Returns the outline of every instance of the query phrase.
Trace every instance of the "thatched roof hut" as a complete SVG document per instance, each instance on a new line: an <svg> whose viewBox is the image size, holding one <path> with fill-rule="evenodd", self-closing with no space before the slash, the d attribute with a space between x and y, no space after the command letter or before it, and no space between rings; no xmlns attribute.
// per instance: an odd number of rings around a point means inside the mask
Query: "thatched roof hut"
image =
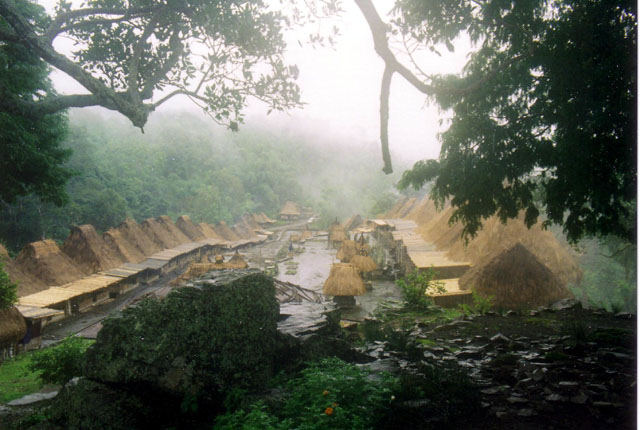
<svg viewBox="0 0 640 430"><path fill-rule="evenodd" d="M20 341L25 336L27 329L26 321L16 307L5 308L0 310L0 348L7 347Z"/></svg>
<svg viewBox="0 0 640 430"><path fill-rule="evenodd" d="M74 261L86 275L95 273L102 270L107 270L119 266L125 262L124 258L121 254L116 252L109 246L104 241L98 234L92 225L86 224L72 227L69 235L63 244L62 251Z"/></svg>
<svg viewBox="0 0 640 430"><path fill-rule="evenodd" d="M352 258L356 255L356 245L355 241L351 240L344 240L341 246L336 255L336 258L340 260L343 263L349 263Z"/></svg>
<svg viewBox="0 0 640 430"><path fill-rule="evenodd" d="M377 266L375 262L369 256L361 255L354 255L349 262L349 263L356 267L357 270L361 272L370 272L376 270Z"/></svg>
<svg viewBox="0 0 640 430"><path fill-rule="evenodd" d="M179 230L187 236L190 240L195 242L203 240L206 238L202 231L193 223L188 215L182 215L176 220L175 225Z"/></svg>
<svg viewBox="0 0 640 430"><path fill-rule="evenodd" d="M518 243L494 258L475 266L464 274L459 281L460 289L465 290L474 289L481 295L495 297L495 306L509 309L528 309L548 305L558 300L572 296L570 292L550 269L539 261L523 244Z"/></svg>
<svg viewBox="0 0 640 430"><path fill-rule="evenodd" d="M331 268L330 274L323 286L323 294L333 296L351 296L364 295L366 292L365 286L355 267L352 264L334 263Z"/></svg>
<svg viewBox="0 0 640 430"><path fill-rule="evenodd" d="M248 264L237 251L235 253L230 260L226 263L225 264L227 268L234 269L243 269L248 267Z"/></svg>
<svg viewBox="0 0 640 430"><path fill-rule="evenodd" d="M259 212L261 213L256 213L252 214L252 216L255 222L261 225L269 225L275 223L275 220L272 219L267 216L264 212Z"/></svg>
<svg viewBox="0 0 640 430"><path fill-rule="evenodd" d="M284 205L280 212L280 218L285 219L295 219L301 216L301 214L297 204L288 200Z"/></svg>
<svg viewBox="0 0 640 430"><path fill-rule="evenodd" d="M253 216L247 213L246 213L242 215L241 219L252 231L261 230L262 228L255 220Z"/></svg>

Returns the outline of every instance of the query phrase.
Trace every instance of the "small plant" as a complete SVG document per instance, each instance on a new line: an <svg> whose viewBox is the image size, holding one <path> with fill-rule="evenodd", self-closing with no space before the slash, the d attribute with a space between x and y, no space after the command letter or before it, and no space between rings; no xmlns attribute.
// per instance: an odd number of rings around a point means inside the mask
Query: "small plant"
<svg viewBox="0 0 640 430"><path fill-rule="evenodd" d="M494 305L495 301L495 297L490 295L491 296L483 296L478 293L475 289L472 289L472 295L473 305L463 304L458 305L458 309L465 315L473 315L475 314L484 315L492 309Z"/></svg>
<svg viewBox="0 0 640 430"><path fill-rule="evenodd" d="M5 271L4 266L0 259L0 310L8 308L14 305L17 301L17 284L13 283Z"/></svg>
<svg viewBox="0 0 640 430"><path fill-rule="evenodd" d="M77 337L68 337L59 344L53 347L34 353L31 362L29 366L32 371L37 371L41 372L40 377L43 383L64 384L74 377L82 375L82 366L84 359L84 353L93 342Z"/></svg>
<svg viewBox="0 0 640 430"><path fill-rule="evenodd" d="M403 297L406 303L410 306L424 308L432 305L432 300L426 295L429 293L440 293L445 292L443 284L434 280L435 272L433 267L425 271L415 270L409 274L402 280L397 280L396 283L402 290Z"/></svg>

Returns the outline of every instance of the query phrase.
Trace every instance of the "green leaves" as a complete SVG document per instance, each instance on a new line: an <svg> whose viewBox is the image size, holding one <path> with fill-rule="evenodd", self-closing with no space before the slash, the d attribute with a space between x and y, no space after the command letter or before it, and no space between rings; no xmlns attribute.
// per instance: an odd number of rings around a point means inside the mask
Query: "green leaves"
<svg viewBox="0 0 640 430"><path fill-rule="evenodd" d="M4 270L4 266L1 260L0 263L0 310L8 308L12 306L16 303L18 299L17 294L17 285L10 280L8 274Z"/></svg>
<svg viewBox="0 0 640 430"><path fill-rule="evenodd" d="M474 236L483 220L495 214L503 220L515 217L524 210L526 224L532 226L541 214L551 223L560 224L570 242L587 235L613 234L630 241L635 241L635 232L624 221L630 214L629 203L635 201L637 181L636 116L637 21L635 4L625 1L557 1L505 2L496 0L480 3L453 0L444 2L400 0L394 10L403 31L424 43L447 43L465 30L478 45L460 76L432 76L436 90L435 99L441 107L452 111L451 125L441 136L442 148L439 160L419 161L411 171L405 172L399 185L419 187L433 180L432 196L439 203L449 200L456 209L455 216L465 224L465 233Z"/></svg>

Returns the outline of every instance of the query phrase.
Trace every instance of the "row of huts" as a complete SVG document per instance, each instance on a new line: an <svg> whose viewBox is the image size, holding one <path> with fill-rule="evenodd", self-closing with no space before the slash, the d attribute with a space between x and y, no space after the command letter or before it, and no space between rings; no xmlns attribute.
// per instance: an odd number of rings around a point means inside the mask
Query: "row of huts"
<svg viewBox="0 0 640 430"><path fill-rule="evenodd" d="M262 214L245 214L231 227L222 221L214 225L193 222L185 215L178 218L175 223L167 216L148 219L139 224L132 220L127 220L117 227L99 235L92 225L74 226L61 248L52 239L27 244L15 259L10 259L6 250L0 250L0 258L11 280L19 285L17 307L0 314L0 325L3 329L0 338L0 355L13 354L18 348L18 342L26 349L37 347L43 329L46 325L104 302L141 285L146 285L161 277L182 271L192 264L205 258L265 241L271 233L264 229L274 222Z"/></svg>

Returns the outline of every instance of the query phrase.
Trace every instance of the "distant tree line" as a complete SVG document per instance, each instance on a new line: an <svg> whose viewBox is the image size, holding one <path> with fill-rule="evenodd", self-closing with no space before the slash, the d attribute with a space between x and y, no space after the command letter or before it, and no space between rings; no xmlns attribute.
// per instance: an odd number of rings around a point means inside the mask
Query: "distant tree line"
<svg viewBox="0 0 640 430"><path fill-rule="evenodd" d="M264 212L275 218L285 200L290 200L313 207L328 219L346 217L354 212L369 213L371 209L387 205L393 192L393 179L372 168L377 162L377 153L351 153L337 145L331 152L300 137L282 137L269 132L247 128L237 134L224 131L207 121L188 114L159 114L151 120L144 135L121 118L111 114L104 116L88 112L77 112L71 118L68 136L61 147L73 153L64 167L74 173L65 188L70 200L66 206L59 207L34 195L17 198L15 203L0 202L0 240L14 253L26 243L44 238L65 239L71 225L92 224L100 231L116 226L128 216L139 222L146 218L166 214L174 218L186 213L195 221L212 223L222 220L230 222L246 212Z"/></svg>

